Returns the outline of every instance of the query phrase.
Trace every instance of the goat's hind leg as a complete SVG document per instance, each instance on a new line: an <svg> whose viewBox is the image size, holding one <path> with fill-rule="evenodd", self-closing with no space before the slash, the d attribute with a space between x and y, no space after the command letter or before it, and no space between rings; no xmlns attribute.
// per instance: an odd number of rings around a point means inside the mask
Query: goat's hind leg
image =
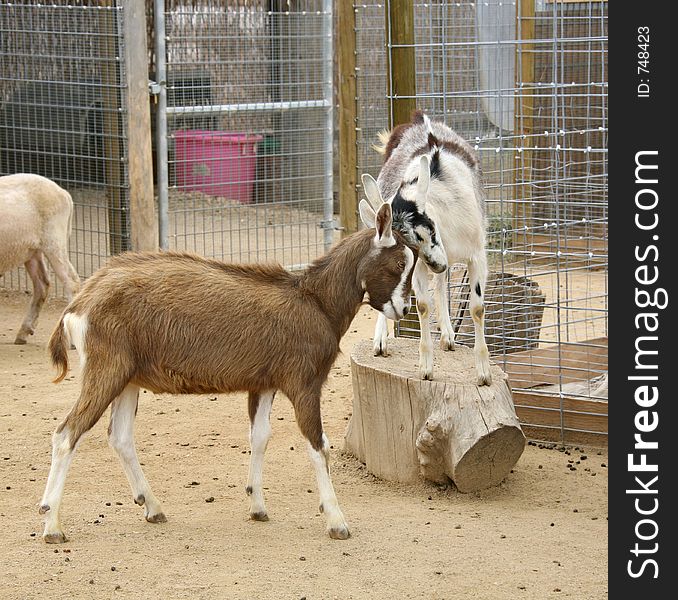
<svg viewBox="0 0 678 600"><path fill-rule="evenodd" d="M264 456L271 435L270 414L275 391L271 392L257 393L250 392L248 399L248 406L250 421L250 438L251 454L246 492L250 498L250 507L249 512L251 520L262 521L268 521L268 516L264 501L262 485L263 479L262 475Z"/></svg>
<svg viewBox="0 0 678 600"><path fill-rule="evenodd" d="M147 481L139 463L134 442L134 420L137 412L139 387L133 384L128 384L123 391L111 404L111 416L108 431L109 444L116 452L122 464L123 469L131 487L135 503L145 508L145 517L148 522L155 523L166 522L166 518L160 503L154 495Z"/></svg>
<svg viewBox="0 0 678 600"><path fill-rule="evenodd" d="M64 293L69 302L80 289L80 279L75 269L69 259L67 249L59 247L54 249L50 247L45 249L45 254L58 278L60 279L64 287Z"/></svg>
<svg viewBox="0 0 678 600"><path fill-rule="evenodd" d="M42 307L47 297L50 284L49 277L46 266L44 256L41 251L36 251L33 255L24 265L27 272L32 282L33 293L30 307L17 335L14 343L18 345L26 344L27 337L33 334Z"/></svg>
<svg viewBox="0 0 678 600"><path fill-rule="evenodd" d="M45 515L44 541L48 543L62 543L67 541L60 522L59 513L67 474L77 445L83 434L90 430L98 421L108 406L119 393L124 384L116 383L105 378L94 376L85 369L83 373L83 382L81 392L78 400L64 420L57 428L52 437L52 460L45 490L39 508L39 513Z"/></svg>

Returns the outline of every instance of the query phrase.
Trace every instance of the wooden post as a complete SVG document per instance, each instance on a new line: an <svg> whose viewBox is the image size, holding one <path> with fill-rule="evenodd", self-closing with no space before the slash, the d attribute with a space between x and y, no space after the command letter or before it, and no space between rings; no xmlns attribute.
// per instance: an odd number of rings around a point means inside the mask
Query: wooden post
<svg viewBox="0 0 678 600"><path fill-rule="evenodd" d="M336 3L337 15L338 41L336 46L338 53L337 57L339 76L339 198L342 235L354 233L359 229L358 210L357 177L357 138L356 134L357 114L356 55L356 13L352 2L345 1Z"/></svg>
<svg viewBox="0 0 678 600"><path fill-rule="evenodd" d="M121 187L123 179L120 142L121 125L120 120L120 65L118 59L118 23L114 0L105 0L105 10L100 11L102 37L100 51L101 59L102 97L104 120L104 143L106 194L108 205L109 249L111 255L115 255L129 249L128 243L129 235L124 211L126 207Z"/></svg>
<svg viewBox="0 0 678 600"><path fill-rule="evenodd" d="M533 156L531 148L535 141L530 137L533 132L534 106L533 90L526 86L532 86L535 81L534 56L534 44L526 41L535 38L535 0L518 0L516 8L516 30L519 42L516 48L516 88L520 91L517 96L514 115L515 123L515 132L518 137L517 148L521 148L520 159L516 161L515 175L514 222L514 248L519 246L521 241L528 242L523 228L531 226L532 209L530 188L527 184L531 174Z"/></svg>
<svg viewBox="0 0 678 600"><path fill-rule="evenodd" d="M389 105L389 123L391 128L396 125L409 122L412 113L416 108L416 81L414 19L414 5L413 0L390 0L385 5L385 23L387 35L387 71L389 75L391 101Z"/></svg>
<svg viewBox="0 0 678 600"><path fill-rule="evenodd" d="M124 41L124 59L127 76L127 85L124 90L127 96L128 118L127 139L131 246L133 250L155 250L158 246L158 235L153 188L153 168L150 115L148 60L145 4L144 0L130 0L125 3L123 27Z"/></svg>

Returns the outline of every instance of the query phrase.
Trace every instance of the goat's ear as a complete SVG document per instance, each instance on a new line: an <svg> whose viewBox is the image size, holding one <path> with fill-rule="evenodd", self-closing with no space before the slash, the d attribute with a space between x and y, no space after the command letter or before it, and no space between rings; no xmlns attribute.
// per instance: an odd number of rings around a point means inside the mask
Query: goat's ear
<svg viewBox="0 0 678 600"><path fill-rule="evenodd" d="M419 166L419 172L417 184L416 202L418 207L422 212L425 207L427 199L430 182L430 161L428 155L425 154L420 157Z"/></svg>
<svg viewBox="0 0 678 600"><path fill-rule="evenodd" d="M365 225L369 228L374 228L375 226L376 215L375 211L366 200L362 199L359 204L359 211L360 217L364 225Z"/></svg>
<svg viewBox="0 0 678 600"><path fill-rule="evenodd" d="M375 179L369 173L364 173L361 177L364 191L367 199L375 211L380 207L383 202L382 197Z"/></svg>
<svg viewBox="0 0 678 600"><path fill-rule="evenodd" d="M383 203L376 214L376 235L375 240L377 247L388 247L393 246L396 242L392 232L392 209L390 203Z"/></svg>

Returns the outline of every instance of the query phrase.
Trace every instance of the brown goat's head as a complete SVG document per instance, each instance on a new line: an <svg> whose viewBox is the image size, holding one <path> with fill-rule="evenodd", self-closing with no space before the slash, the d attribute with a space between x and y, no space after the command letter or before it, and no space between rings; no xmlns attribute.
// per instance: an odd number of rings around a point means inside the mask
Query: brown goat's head
<svg viewBox="0 0 678 600"><path fill-rule="evenodd" d="M361 210L371 211L371 220L376 231L373 241L373 249L359 265L358 276L371 306L393 320L399 320L409 312L412 273L417 256L416 249L408 245L402 235L392 230L392 211L390 203L382 203L376 213L368 206Z"/></svg>

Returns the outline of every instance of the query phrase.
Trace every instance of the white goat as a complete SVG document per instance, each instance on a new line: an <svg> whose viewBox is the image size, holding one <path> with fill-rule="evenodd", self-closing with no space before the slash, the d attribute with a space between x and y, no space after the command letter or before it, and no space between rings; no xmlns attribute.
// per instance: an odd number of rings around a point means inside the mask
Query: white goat
<svg viewBox="0 0 678 600"><path fill-rule="evenodd" d="M393 208L393 227L404 235L407 240L420 251L413 275L413 284L420 324L420 351L419 372L422 379L433 379L433 350L429 319L431 306L427 265L434 273L436 307L441 331L440 345L445 350L454 350L455 336L449 314L448 289L448 265L459 262L467 263L470 285L470 309L475 331L475 357L479 385L490 384L489 354L484 335L484 294L487 277L487 263L485 247L486 218L480 164L471 146L442 122L432 122L420 111L415 111L411 123L400 125L380 136L381 146L376 149L384 154L384 162L376 183L370 175L363 175L362 181L368 199L377 196L376 187ZM387 340L388 334L387 319L379 314L374 339L374 354L388 356ZM370 227L373 221L366 200L360 202L361 220Z"/></svg>
<svg viewBox="0 0 678 600"><path fill-rule="evenodd" d="M31 305L15 339L15 344L25 344L28 336L33 334L40 311L48 295L49 279L45 258L49 261L57 276L63 283L66 297L70 300L79 289L80 279L68 256L68 240L70 235L73 204L69 193L50 180L35 174L15 174L0 178L0 275L23 264L32 282L33 290Z"/></svg>
<svg viewBox="0 0 678 600"><path fill-rule="evenodd" d="M68 370L68 341L76 346L82 365L80 397L53 435L52 464L39 512L47 515L43 539L55 544L66 540L58 517L66 476L77 443L111 405L109 442L119 455L136 503L145 506L145 520L156 523L166 518L142 471L134 448L133 427L140 387L162 394L249 392L251 459L246 491L250 498L250 518L260 521L268 520L262 489L263 456L271 434L269 418L274 395L280 389L293 404L298 427L306 438L319 489L321 510L326 516L329 536L344 540L350 533L335 495L329 473L329 443L323 431L320 408L320 392L340 348L340 340L366 297L370 305L396 321L409 311L412 269L417 256L400 235L392 232L391 205L383 204L375 216L376 230L364 230L347 237L303 272L291 273L276 265L236 265L179 253L131 253L114 258L88 280L72 303L67 307L48 344L53 362L61 371L56 381L62 380Z"/></svg>

